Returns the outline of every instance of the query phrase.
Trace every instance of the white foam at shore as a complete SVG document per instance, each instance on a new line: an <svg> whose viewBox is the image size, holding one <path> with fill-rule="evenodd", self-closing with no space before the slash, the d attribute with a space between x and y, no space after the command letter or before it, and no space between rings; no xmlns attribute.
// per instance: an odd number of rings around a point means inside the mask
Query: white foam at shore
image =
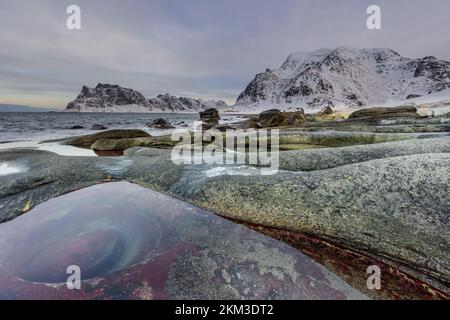
<svg viewBox="0 0 450 320"><path fill-rule="evenodd" d="M41 143L38 141L22 141L18 142L5 143L0 144L0 150L5 150L17 148L37 149L52 152L64 156L97 156L93 150L80 148L67 145L63 145L59 143L55 142L47 143Z"/></svg>
<svg viewBox="0 0 450 320"><path fill-rule="evenodd" d="M242 165L242 166L217 167L210 169L209 169L205 171L205 175L208 177L214 177L224 175L240 175L245 176L260 175L260 168L256 167Z"/></svg>

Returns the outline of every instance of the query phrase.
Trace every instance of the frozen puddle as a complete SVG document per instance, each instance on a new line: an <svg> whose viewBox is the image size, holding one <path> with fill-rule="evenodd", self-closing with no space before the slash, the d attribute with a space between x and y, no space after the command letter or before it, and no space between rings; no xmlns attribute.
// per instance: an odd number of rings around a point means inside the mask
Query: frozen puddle
<svg viewBox="0 0 450 320"><path fill-rule="evenodd" d="M10 175L26 171L26 169L24 166L18 165L12 165L8 163L4 162L0 162L0 176Z"/></svg>
<svg viewBox="0 0 450 320"><path fill-rule="evenodd" d="M265 167L259 167L247 165L242 165L238 166L234 165L230 165L228 166L220 166L205 170L204 173L208 178L216 177L225 175L238 176L248 176L275 175L279 173L287 172L289 171L279 170L275 168ZM301 174L300 170L299 172L288 172L292 175Z"/></svg>
<svg viewBox="0 0 450 320"><path fill-rule="evenodd" d="M85 188L44 202L18 218L0 225L0 299L202 299L314 299L341 299L366 298L363 294L349 285L341 278L292 247L181 201L127 182L113 182ZM70 275L66 273L68 266L79 268L82 282L80 290L68 290L66 281Z"/></svg>
<svg viewBox="0 0 450 320"><path fill-rule="evenodd" d="M215 177L223 175L240 175L245 176L260 175L261 170L257 167L243 165L241 166L233 166L217 167L210 169L209 169L204 172L207 177Z"/></svg>
<svg viewBox="0 0 450 320"><path fill-rule="evenodd" d="M93 150L74 147L69 145L63 145L57 142L40 143L39 141L22 141L18 142L4 143L0 144L0 150L4 150L18 148L36 149L41 150L52 152L64 156L97 156Z"/></svg>
<svg viewBox="0 0 450 320"><path fill-rule="evenodd" d="M112 175L120 174L124 172L133 164L133 159L119 158L118 159L114 159L116 160L114 164L98 164L97 166L104 171Z"/></svg>

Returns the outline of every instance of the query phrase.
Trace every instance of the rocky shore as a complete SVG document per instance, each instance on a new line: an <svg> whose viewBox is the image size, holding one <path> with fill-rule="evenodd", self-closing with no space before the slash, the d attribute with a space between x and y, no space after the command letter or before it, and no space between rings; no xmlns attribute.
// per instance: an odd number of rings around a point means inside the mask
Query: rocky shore
<svg viewBox="0 0 450 320"><path fill-rule="evenodd" d="M409 108L391 111L382 109L360 111L343 120L328 109L314 115L305 115L302 111L286 113L273 109L239 123L229 124L226 128L280 128L280 171L274 176L253 175L252 166L224 166L218 174L207 174L218 167L210 165L175 165L170 158L170 148L174 145L169 136L153 137L141 130L106 131L65 141L69 145L104 151L118 150L124 153L124 157L66 157L43 151L18 149L0 152L0 162L19 165L27 169L14 174L0 176L0 221L4 222L24 214L37 205L60 195L103 182L129 181L211 211L221 216L257 225L306 234L326 240L348 249L366 254L419 279L445 293L450 295L450 136L450 123L448 115L426 118ZM208 128L219 126L216 112L210 111L203 114L203 119Z"/></svg>

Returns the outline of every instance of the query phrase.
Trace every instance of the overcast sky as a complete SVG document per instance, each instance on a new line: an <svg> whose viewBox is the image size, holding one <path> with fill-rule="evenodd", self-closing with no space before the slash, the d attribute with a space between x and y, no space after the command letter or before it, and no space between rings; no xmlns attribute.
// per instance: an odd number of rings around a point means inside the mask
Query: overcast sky
<svg viewBox="0 0 450 320"><path fill-rule="evenodd" d="M349 46L359 48L385 47L394 49L404 56L415 58L431 55L450 61L450 0L389 0L385 1L347 0L91 0L32 0L0 0L0 103L21 104L37 106L63 107L77 96L82 85L94 86L99 82L115 84L133 88L150 97L163 93L208 99L223 99L231 104L256 73L279 66L290 53L298 51L309 51L325 47ZM369 4L379 4L382 11L382 30L369 31L366 27L366 10ZM82 30L67 30L66 25L66 8L73 3L81 7Z"/></svg>

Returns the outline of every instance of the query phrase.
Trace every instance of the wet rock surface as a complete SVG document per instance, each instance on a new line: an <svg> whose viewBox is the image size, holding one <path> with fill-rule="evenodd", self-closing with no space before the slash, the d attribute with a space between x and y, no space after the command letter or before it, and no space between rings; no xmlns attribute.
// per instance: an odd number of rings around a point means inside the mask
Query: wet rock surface
<svg viewBox="0 0 450 320"><path fill-rule="evenodd" d="M126 182L116 182L98 185L61 196L38 206L27 214L0 226L0 270L1 298L44 299L290 299L365 299L365 295L353 288L339 277L290 246L267 237L175 199ZM65 284L67 265L78 265L82 271L81 290L69 290ZM15 242L20 251L10 246L10 242Z"/></svg>
<svg viewBox="0 0 450 320"><path fill-rule="evenodd" d="M387 259L414 270L435 282L444 283L447 287L450 279L449 265L450 236L448 223L450 199L448 195L450 156L448 153L417 155L380 159L323 170L308 172L281 172L273 176L261 176L223 175L212 177L202 176L194 169L172 187L170 193L224 216L257 224L277 227L283 229L304 232L331 239Z"/></svg>
<svg viewBox="0 0 450 320"><path fill-rule="evenodd" d="M396 299L429 300L450 299L450 295L427 284L418 280L410 275L363 253L356 252L332 242L308 234L247 223L242 223L247 227L279 240L287 243L300 250L305 254L338 274L354 287L374 299ZM372 290L367 287L367 276L361 272L362 266L372 266L377 265L380 269L383 279L382 290ZM238 223L243 222L232 220Z"/></svg>
<svg viewBox="0 0 450 320"><path fill-rule="evenodd" d="M98 140L103 139L127 139L141 137L148 137L151 135L146 132L141 130L134 129L130 130L114 129L116 130L110 130L97 133L90 135L78 137L73 139L69 139L66 143L73 146L89 148L92 144Z"/></svg>
<svg viewBox="0 0 450 320"><path fill-rule="evenodd" d="M13 150L0 152L0 162L20 162L29 170L0 176L0 221L4 222L28 212L37 205L62 194L102 182L127 180L196 205L228 218L289 231L306 233L337 244L350 250L364 253L448 293L450 281L450 261L449 198L450 172L449 137L444 133L421 133L303 132L299 128L281 131L280 144L300 146L307 145L309 149L319 145L322 149L280 152L280 164L282 171L272 176L250 175L245 167L238 170L225 166L213 174L205 174L215 167L204 165L175 165L170 159L170 150L158 149L149 144L127 146L121 158L63 157L52 153L34 150ZM199 291L183 291L181 287L172 293L174 297L201 296ZM191 256L185 259L199 265L200 270L210 270L203 264L209 259L198 261ZM133 142L140 139L149 141L155 137L130 138ZM177 279L176 275L169 275L167 279Z"/></svg>

